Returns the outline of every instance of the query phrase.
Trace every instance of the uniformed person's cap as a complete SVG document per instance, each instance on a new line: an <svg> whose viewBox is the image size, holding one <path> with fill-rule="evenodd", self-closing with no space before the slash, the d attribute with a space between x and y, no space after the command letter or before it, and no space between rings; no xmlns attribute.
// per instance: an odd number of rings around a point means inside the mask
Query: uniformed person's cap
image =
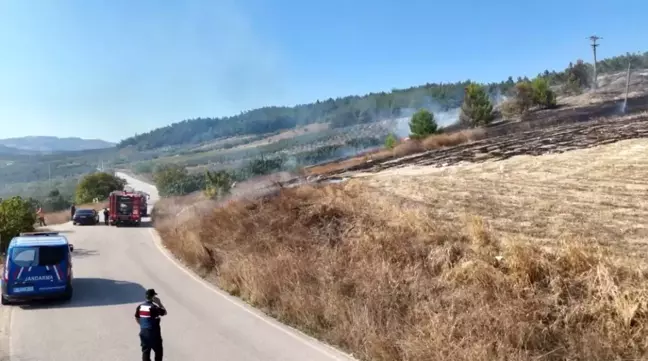
<svg viewBox="0 0 648 361"><path fill-rule="evenodd" d="M157 295L156 291L153 289L149 289L147 290L146 291L146 298L151 298Z"/></svg>

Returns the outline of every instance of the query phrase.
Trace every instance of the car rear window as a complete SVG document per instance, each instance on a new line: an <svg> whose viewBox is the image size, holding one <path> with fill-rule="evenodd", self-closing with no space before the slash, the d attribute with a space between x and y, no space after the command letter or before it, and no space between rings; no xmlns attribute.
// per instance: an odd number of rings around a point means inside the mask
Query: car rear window
<svg viewBox="0 0 648 361"><path fill-rule="evenodd" d="M46 266L59 264L67 258L69 249L68 246L40 246L36 247L23 247L14 249L12 255L12 262L21 267Z"/></svg>
<svg viewBox="0 0 648 361"><path fill-rule="evenodd" d="M79 210L75 212L78 214L90 215L94 213L93 212L92 210L88 210L82 209L84 210Z"/></svg>

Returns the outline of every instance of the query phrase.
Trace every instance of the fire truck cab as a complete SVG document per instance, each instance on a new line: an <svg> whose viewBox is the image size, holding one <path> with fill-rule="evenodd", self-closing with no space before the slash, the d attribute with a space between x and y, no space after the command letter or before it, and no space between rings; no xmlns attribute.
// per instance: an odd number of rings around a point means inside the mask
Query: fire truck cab
<svg viewBox="0 0 648 361"><path fill-rule="evenodd" d="M143 196L140 194L135 192L119 191L110 192L109 199L109 214L110 224L115 226L126 225L130 225L139 226L141 222L142 216L141 208Z"/></svg>

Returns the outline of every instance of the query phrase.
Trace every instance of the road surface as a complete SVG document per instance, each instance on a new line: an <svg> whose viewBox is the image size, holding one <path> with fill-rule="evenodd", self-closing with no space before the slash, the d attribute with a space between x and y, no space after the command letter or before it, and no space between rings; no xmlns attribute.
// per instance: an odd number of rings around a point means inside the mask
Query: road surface
<svg viewBox="0 0 648 361"><path fill-rule="evenodd" d="M73 300L69 303L0 307L0 322L5 322L5 339L0 341L0 361L36 361L135 360L140 359L138 327L134 320L134 310L148 288L155 288L169 312L162 322L165 353L165 360L201 361L206 360L241 361L312 361L351 360L351 358L296 331L284 326L208 285L186 270L178 266L159 245L159 240L148 223L139 228L122 228L103 226L73 226L69 223L58 227L75 246L74 256L75 292ZM129 181L130 185L151 195L151 204L158 196L154 187L122 174L117 174Z"/></svg>

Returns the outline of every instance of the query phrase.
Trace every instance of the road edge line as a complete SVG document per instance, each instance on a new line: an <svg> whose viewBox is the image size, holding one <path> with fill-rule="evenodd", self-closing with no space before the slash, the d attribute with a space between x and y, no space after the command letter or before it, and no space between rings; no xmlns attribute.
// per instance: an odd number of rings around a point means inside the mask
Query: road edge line
<svg viewBox="0 0 648 361"><path fill-rule="evenodd" d="M301 331L289 325L284 324L269 316L257 309L250 306L240 299L232 296L204 279L188 268L163 245L161 237L154 228L149 228L149 232L157 249L163 254L178 268L208 289L241 309L274 328L284 333L297 340L303 344L336 360L340 361L357 360L354 356L336 348Z"/></svg>
<svg viewBox="0 0 648 361"><path fill-rule="evenodd" d="M12 314L12 310L11 306L0 306L0 361L11 361L12 357L11 346L11 334ZM4 350L6 350L7 354L3 355Z"/></svg>

